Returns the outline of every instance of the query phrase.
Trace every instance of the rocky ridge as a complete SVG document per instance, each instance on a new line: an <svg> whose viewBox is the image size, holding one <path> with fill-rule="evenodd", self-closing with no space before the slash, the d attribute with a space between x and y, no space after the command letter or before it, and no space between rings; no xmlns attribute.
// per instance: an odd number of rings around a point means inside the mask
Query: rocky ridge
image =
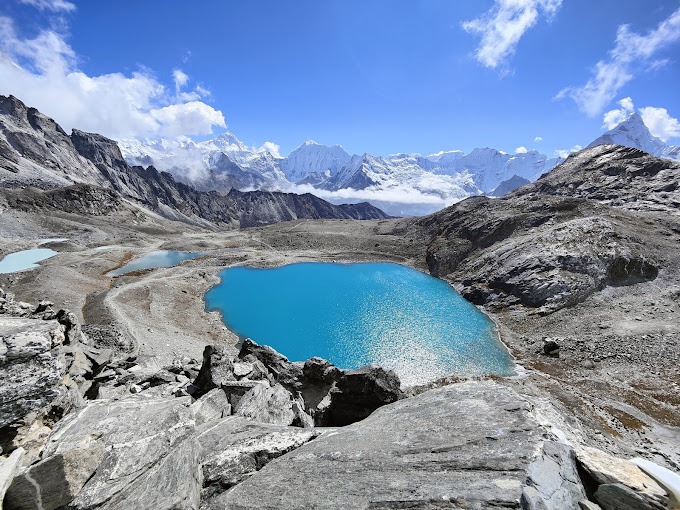
<svg viewBox="0 0 680 510"><path fill-rule="evenodd" d="M466 200L429 217L417 220L416 224L433 235L426 256L431 273L456 281L464 296L476 303L500 308L520 303L546 313L577 303L608 286L623 286L656 279L662 262L656 258L653 250L636 231L646 229L644 214L657 213L677 215L679 201L680 164L655 158L638 150L617 146L600 146L574 154L552 172L500 199L477 197Z"/></svg>

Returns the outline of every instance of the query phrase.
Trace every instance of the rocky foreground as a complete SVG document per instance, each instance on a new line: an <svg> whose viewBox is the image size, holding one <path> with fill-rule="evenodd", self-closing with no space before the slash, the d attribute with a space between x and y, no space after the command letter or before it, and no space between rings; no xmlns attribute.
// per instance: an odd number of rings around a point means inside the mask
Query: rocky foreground
<svg viewBox="0 0 680 510"><path fill-rule="evenodd" d="M595 449L571 446L539 423L529 403L515 391L492 380L472 381L434 389L406 398L395 375L373 366L346 372L319 358L293 364L271 349L246 340L234 360L220 347L206 346L201 362L186 358L155 371L139 365L135 356L119 357L114 349L103 347L83 333L73 315L44 301L35 306L16 300L4 291L0 295L3 383L0 390L2 446L12 454L0 463L0 485L7 510L74 508L78 509L369 508L511 508L542 509L597 508L589 497L605 508L669 509L667 492L633 464Z"/></svg>

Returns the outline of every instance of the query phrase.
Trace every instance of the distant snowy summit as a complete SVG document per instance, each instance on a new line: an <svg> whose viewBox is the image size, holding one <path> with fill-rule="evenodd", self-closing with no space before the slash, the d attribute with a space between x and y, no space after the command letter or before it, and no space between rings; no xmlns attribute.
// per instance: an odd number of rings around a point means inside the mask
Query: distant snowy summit
<svg viewBox="0 0 680 510"><path fill-rule="evenodd" d="M227 192L231 189L248 190L257 189L312 193L332 202L368 201L394 215L426 214L473 195L490 194L502 183L515 176L532 181L561 162L561 158L550 158L536 151L511 155L493 148L479 148L467 154L460 151L442 152L427 156L416 154L396 154L387 156L351 155L338 145L328 146L311 141L305 142L284 158L273 154L265 147L255 148L248 147L231 133L225 133L209 141L131 139L119 140L119 146L129 164L146 166L150 165L200 189Z"/></svg>
<svg viewBox="0 0 680 510"><path fill-rule="evenodd" d="M622 122L589 144L588 148L600 145L613 144L636 148L655 156L669 159L680 160L680 146L676 146L668 145L658 138L652 135L639 113L633 112Z"/></svg>

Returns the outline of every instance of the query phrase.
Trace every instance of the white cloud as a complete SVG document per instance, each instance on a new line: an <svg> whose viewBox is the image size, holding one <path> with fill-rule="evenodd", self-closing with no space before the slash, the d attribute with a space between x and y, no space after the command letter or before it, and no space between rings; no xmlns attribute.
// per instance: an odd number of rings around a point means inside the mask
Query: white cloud
<svg viewBox="0 0 680 510"><path fill-rule="evenodd" d="M595 116L602 112L622 87L634 78L636 73L646 69L655 68L665 64L665 61L652 59L655 53L680 39L680 8L668 18L660 23L656 28L645 35L640 35L631 31L629 25L622 25L618 29L614 48L610 51L608 60L602 60L596 63L592 76L583 87L568 87L558 93L557 98L571 97L581 110L590 116Z"/></svg>
<svg viewBox="0 0 680 510"><path fill-rule="evenodd" d="M212 127L216 125L222 127L226 127L222 113L214 109L205 103L198 101L193 101L185 103L174 104L158 109L153 109L148 112L151 117L158 122L159 127L158 131L161 136L170 137L176 137L189 134L194 135L206 135L212 133Z"/></svg>
<svg viewBox="0 0 680 510"><path fill-rule="evenodd" d="M173 78L175 83L176 91L178 92L187 84L189 80L189 76L180 69L174 69L172 75L173 73Z"/></svg>
<svg viewBox="0 0 680 510"><path fill-rule="evenodd" d="M62 11L68 11L66 12L74 11L77 7L72 3L65 0L18 0L23 4L32 6L37 8L42 11L43 10L47 10L55 12Z"/></svg>
<svg viewBox="0 0 680 510"><path fill-rule="evenodd" d="M524 154L528 153L527 147L521 146L517 148L515 150L516 155L517 154Z"/></svg>
<svg viewBox="0 0 680 510"><path fill-rule="evenodd" d="M198 100L208 92L199 87L187 92L171 91L146 70L130 74L114 73L96 76L88 76L77 68L77 56L61 35L49 30L42 31L35 39L23 39L16 34L12 20L6 17L0 17L0 93L14 95L27 104L52 117L66 129L76 128L99 133L115 138L155 136L161 134L169 136L210 134L213 127L227 127L221 112Z"/></svg>
<svg viewBox="0 0 680 510"><path fill-rule="evenodd" d="M577 152L583 149L583 147L579 145L575 145L570 149L559 149L554 152L555 156L565 159L571 154L575 152Z"/></svg>
<svg viewBox="0 0 680 510"><path fill-rule="evenodd" d="M628 97L624 98L619 101L619 105L624 109L630 112L634 111L634 105L633 101L631 97Z"/></svg>
<svg viewBox="0 0 680 510"><path fill-rule="evenodd" d="M494 6L481 17L462 23L463 29L470 33L481 35L481 42L475 53L476 59L486 67L495 68L502 64L514 54L517 45L522 37L537 21L540 9L548 19L552 19L562 5L562 0L495 0Z"/></svg>
<svg viewBox="0 0 680 510"><path fill-rule="evenodd" d="M537 143L539 143L543 141L543 138L540 136L538 136L534 138L534 142Z"/></svg>
<svg viewBox="0 0 680 510"><path fill-rule="evenodd" d="M266 141L258 150L258 152L268 152L277 158L281 158L280 149L280 145L270 141Z"/></svg>
<svg viewBox="0 0 680 510"><path fill-rule="evenodd" d="M675 138L680 137L680 123L678 119L671 117L666 108L652 107L639 108L640 113L645 124L653 135L665 142L670 138Z"/></svg>
<svg viewBox="0 0 680 510"><path fill-rule="evenodd" d="M621 108L611 110L605 113L603 117L603 128L610 130L612 129L627 119L634 110L634 105L632 100L630 97L626 97L618 102Z"/></svg>

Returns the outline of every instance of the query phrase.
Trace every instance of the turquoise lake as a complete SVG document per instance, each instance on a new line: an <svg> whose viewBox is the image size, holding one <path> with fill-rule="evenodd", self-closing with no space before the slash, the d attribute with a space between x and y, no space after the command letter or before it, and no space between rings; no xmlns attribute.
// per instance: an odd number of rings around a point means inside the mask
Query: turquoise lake
<svg viewBox="0 0 680 510"><path fill-rule="evenodd" d="M392 369L399 375L404 385L420 384L447 375L514 374L512 359L498 339L493 322L443 281L401 265L389 263L336 264L332 263L301 263L270 269L239 267L226 269L220 274L222 282L205 293L206 309L220 311L227 326L238 335L271 346L293 361L301 361L319 355L342 368L350 369L373 363Z"/></svg>
<svg viewBox="0 0 680 510"><path fill-rule="evenodd" d="M6 255L0 262L0 274L5 274L12 273L35 268L38 267L38 262L45 260L57 254L57 252L53 250L44 248L37 248L17 252Z"/></svg>

